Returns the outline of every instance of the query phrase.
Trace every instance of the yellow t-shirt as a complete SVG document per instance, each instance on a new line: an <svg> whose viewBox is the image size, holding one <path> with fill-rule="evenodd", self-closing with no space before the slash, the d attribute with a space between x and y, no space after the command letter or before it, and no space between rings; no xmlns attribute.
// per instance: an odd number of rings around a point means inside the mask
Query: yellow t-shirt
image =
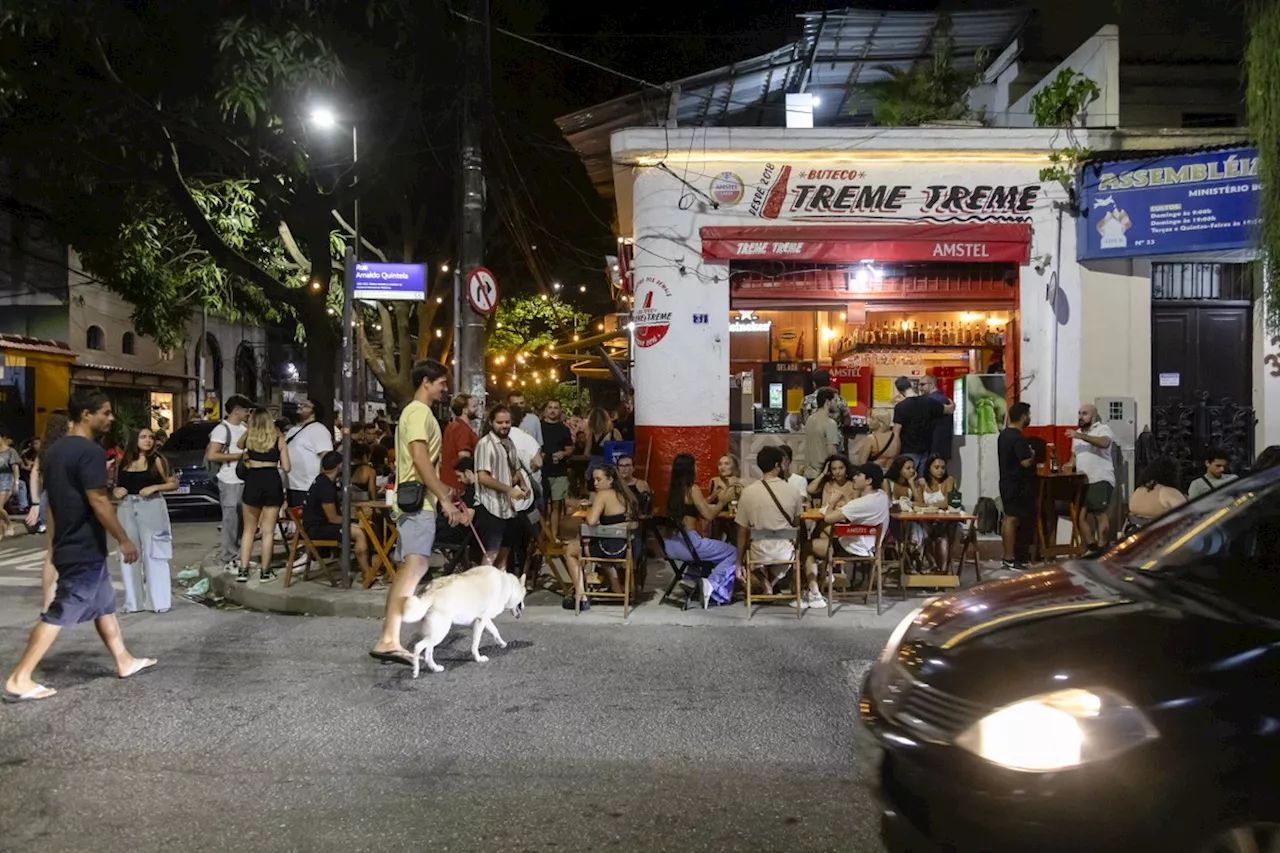
<svg viewBox="0 0 1280 853"><path fill-rule="evenodd" d="M422 482L415 467L410 449L411 444L416 441L424 441L433 465L438 468L442 447L442 433L438 422L431 409L427 404L414 400L402 410L396 429L396 483ZM430 510L435 509L436 498L428 493L424 508Z"/></svg>

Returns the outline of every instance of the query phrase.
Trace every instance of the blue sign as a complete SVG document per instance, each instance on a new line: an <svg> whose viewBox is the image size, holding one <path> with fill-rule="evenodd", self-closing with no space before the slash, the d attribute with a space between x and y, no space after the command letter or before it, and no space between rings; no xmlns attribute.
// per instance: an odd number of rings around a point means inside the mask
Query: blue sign
<svg viewBox="0 0 1280 853"><path fill-rule="evenodd" d="M693 324L705 324L709 323L709 314L693 314Z"/></svg>
<svg viewBox="0 0 1280 853"><path fill-rule="evenodd" d="M1077 256L1079 260L1248 249L1254 246L1255 228L1260 221L1256 149L1240 148L1085 164L1080 189L1081 214L1077 220Z"/></svg>
<svg viewBox="0 0 1280 853"><path fill-rule="evenodd" d="M356 263L354 274L354 295L356 299L372 301L423 301L425 297L425 266L420 264L375 263Z"/></svg>

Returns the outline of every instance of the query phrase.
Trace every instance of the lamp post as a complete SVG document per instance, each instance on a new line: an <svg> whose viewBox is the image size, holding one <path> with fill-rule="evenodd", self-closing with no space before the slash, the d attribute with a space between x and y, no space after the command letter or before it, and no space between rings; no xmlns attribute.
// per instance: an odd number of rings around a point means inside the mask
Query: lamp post
<svg viewBox="0 0 1280 853"><path fill-rule="evenodd" d="M360 202L357 194L354 199L354 245L347 248L345 255L342 319L342 359L340 401L344 414L344 427L342 437L342 514L340 564L344 587L351 586L351 543L350 524L345 521L351 517L351 426L355 421L352 401L354 301L354 274L361 240ZM312 109L310 117L312 124L321 130L332 130L340 124L333 111L325 106ZM353 173L358 164L358 136L356 124L351 123L351 132ZM358 175L353 174L353 188L358 180Z"/></svg>

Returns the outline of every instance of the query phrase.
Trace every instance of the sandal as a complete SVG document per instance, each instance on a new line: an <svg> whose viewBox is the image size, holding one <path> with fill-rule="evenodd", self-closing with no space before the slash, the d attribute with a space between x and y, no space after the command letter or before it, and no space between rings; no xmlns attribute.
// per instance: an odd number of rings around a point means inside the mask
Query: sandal
<svg viewBox="0 0 1280 853"><path fill-rule="evenodd" d="M35 688L23 694L16 694L6 690L0 693L0 700L5 704L16 704L26 702L38 701L52 697L58 692L55 689L49 688L43 685L37 684Z"/></svg>
<svg viewBox="0 0 1280 853"><path fill-rule="evenodd" d="M375 651L368 652L370 657L380 661L384 664L402 664L408 666L412 666L413 662L412 657L408 652L403 653L394 651Z"/></svg>

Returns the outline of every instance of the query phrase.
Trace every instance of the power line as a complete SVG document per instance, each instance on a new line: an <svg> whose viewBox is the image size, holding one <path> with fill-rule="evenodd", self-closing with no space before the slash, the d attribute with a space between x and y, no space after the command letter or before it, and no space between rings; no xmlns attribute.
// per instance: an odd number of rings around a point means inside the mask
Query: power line
<svg viewBox="0 0 1280 853"><path fill-rule="evenodd" d="M644 79L621 72L596 62L499 27L492 27L495 31L544 50L595 68L646 87L665 92L666 87L650 82ZM452 14L471 23L485 25L483 22L456 10L451 10Z"/></svg>

